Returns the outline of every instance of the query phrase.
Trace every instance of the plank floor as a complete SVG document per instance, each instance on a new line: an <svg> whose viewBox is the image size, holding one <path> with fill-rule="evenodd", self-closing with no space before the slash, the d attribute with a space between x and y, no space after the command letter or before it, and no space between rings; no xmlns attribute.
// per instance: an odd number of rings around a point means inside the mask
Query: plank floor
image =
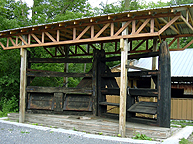
<svg viewBox="0 0 193 144"><path fill-rule="evenodd" d="M26 119L25 123L29 123L32 124L42 126L62 128L69 130L76 130L82 132L90 133L93 134L97 134L101 133L104 135L113 136L117 136L119 127L119 121L117 120L105 118L91 116L91 115L80 116L72 115L61 115L41 114L32 114L26 113ZM145 134L150 137L163 139L168 138L171 134L171 129L167 128L164 128L153 126L128 122L126 122L126 137L133 137L136 133ZM19 114L17 113L10 113L9 115L8 113L8 118L13 121L18 121L19 119Z"/></svg>

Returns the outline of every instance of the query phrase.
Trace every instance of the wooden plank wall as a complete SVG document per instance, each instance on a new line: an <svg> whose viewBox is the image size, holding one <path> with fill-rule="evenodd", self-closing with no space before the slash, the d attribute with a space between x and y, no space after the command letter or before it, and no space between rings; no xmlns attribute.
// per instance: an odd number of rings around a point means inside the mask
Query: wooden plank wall
<svg viewBox="0 0 193 144"><path fill-rule="evenodd" d="M184 89L184 94L188 94L192 95L193 93L193 84L187 84L189 85L185 84L172 84L171 87L172 88Z"/></svg>
<svg viewBox="0 0 193 144"><path fill-rule="evenodd" d="M189 120L193 120L193 99L187 98L172 98L171 103L171 119L178 119Z"/></svg>
<svg viewBox="0 0 193 144"><path fill-rule="evenodd" d="M172 98L171 101L171 119L176 119L189 120L193 120L193 99L189 98ZM189 85L181 84L172 84L171 87L174 88L184 88L184 94L193 94L193 84ZM117 96L107 95L107 102L118 103L119 103L119 96ZM113 106L107 106L107 111L108 113L112 113L119 114L119 107ZM139 98L139 101L151 101L149 100L151 99L143 97L145 98ZM120 72L120 70L116 68L110 70L113 72ZM120 83L120 80L118 76L116 79L119 86ZM145 114L137 114L137 116L142 115L143 115ZM146 116L144 117L149 117L149 115L145 115Z"/></svg>

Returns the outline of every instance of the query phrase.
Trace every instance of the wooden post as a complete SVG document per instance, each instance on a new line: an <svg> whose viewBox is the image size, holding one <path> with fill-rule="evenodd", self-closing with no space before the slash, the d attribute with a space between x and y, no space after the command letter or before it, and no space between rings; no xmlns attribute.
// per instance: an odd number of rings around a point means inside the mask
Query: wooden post
<svg viewBox="0 0 193 144"><path fill-rule="evenodd" d="M170 54L168 46L166 42L167 41L163 41L160 47L159 65L159 70L160 72L158 80L159 80L158 87L158 92L159 90L158 97L158 110L157 114L158 120L158 125L162 127L165 127L170 128L170 122L171 98L171 76L170 59Z"/></svg>
<svg viewBox="0 0 193 144"><path fill-rule="evenodd" d="M68 45L66 46L65 47L65 58L67 59L68 58L69 50L69 45ZM64 66L64 72L67 73L68 73L68 63L65 63ZM64 77L64 82L63 82L65 85L66 88L68 84L67 85L68 81L68 77Z"/></svg>
<svg viewBox="0 0 193 144"><path fill-rule="evenodd" d="M122 39L120 40L121 56L121 69L120 86L120 104L119 121L119 135L120 133L122 137L125 137L125 131L126 115L126 104L127 88L127 71L126 67L128 58L128 46L131 44L128 44L128 39ZM128 35L128 28L126 28L122 33L122 35ZM122 23L122 25L126 24L124 23L126 22Z"/></svg>
<svg viewBox="0 0 193 144"><path fill-rule="evenodd" d="M157 62L157 57L152 57L152 70L156 70ZM153 40L153 52L156 52L157 50L157 40L155 37ZM151 79L151 89L155 89L155 85L156 86L152 78ZM150 102L155 102L155 97L151 97L150 100ZM154 115L150 115L151 118L154 118Z"/></svg>
<svg viewBox="0 0 193 144"><path fill-rule="evenodd" d="M156 70L157 61L157 57L152 57L152 70ZM157 50L157 40L155 37L153 40L153 52L156 52ZM155 89L155 85L153 81L153 79L151 79L151 89Z"/></svg>
<svg viewBox="0 0 193 144"><path fill-rule="evenodd" d="M97 78L98 75L97 70L97 51L99 50L95 49L97 50L93 50L93 61L92 72L93 70L92 85L93 93L92 98L93 108L92 106L93 110L92 108L93 112L93 115L96 116L97 116L98 112L97 113L98 107L98 103L97 105L98 100L97 93L97 81L98 83Z"/></svg>
<svg viewBox="0 0 193 144"><path fill-rule="evenodd" d="M27 80L26 79L26 75L27 59L27 50L23 48L21 48L20 51L21 60L20 75L20 98L19 113L19 122L22 123L25 121L25 99L27 94L26 91ZM24 40L26 40L26 36L23 36Z"/></svg>
<svg viewBox="0 0 193 144"><path fill-rule="evenodd" d="M98 81L97 84L97 88L98 104L98 116L100 116L103 114L101 113L106 113L107 109L107 106L105 106L99 105L99 102L103 102L106 101L106 95L103 95L101 92L101 88L105 88L105 84L104 80L101 76L101 74L104 74L105 72L105 66L106 68L105 62L103 62L100 60L105 58L105 52L102 48L102 50L98 51L97 56L98 54L97 64L98 62L97 66L98 64L97 69L97 74L98 72L97 81Z"/></svg>

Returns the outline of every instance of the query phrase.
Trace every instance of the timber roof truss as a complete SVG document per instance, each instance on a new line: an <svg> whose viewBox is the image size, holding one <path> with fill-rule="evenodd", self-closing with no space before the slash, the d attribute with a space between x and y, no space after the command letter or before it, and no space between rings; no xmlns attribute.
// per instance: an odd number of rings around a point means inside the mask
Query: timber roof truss
<svg viewBox="0 0 193 144"><path fill-rule="evenodd" d="M120 53L120 49L117 46L117 42L119 42L119 39L126 39L135 40L139 41L138 45L129 52L142 52L137 50L138 47L146 41L146 48L147 49L143 50L147 52L152 50L152 47L148 47L148 39L153 39L153 37L158 37L160 42L162 39L173 38L173 40L169 44L170 47L177 39L178 46L176 50L182 50L190 46L193 42L193 40L188 43L184 48L180 48L179 43L179 38L184 37L193 37L193 5L188 5L168 7L136 11L132 11L115 14L106 15L89 18L80 19L60 22L41 25L33 26L9 30L1 31L0 34L0 39L6 38L6 43L0 42L1 47L5 50L12 49L22 48L39 47L43 47L53 57L65 56L65 45L73 45L74 47L69 49L70 54L71 56L86 55L91 55L90 48L97 49L93 44L100 44L102 50L103 43L110 42L115 42L115 48L113 52L109 52L109 54L114 53ZM122 32L128 27L128 35L122 35ZM80 46L83 44L89 44L86 50ZM51 53L48 49L54 47L55 49L55 53ZM83 54L78 54L76 50L80 50Z"/></svg>

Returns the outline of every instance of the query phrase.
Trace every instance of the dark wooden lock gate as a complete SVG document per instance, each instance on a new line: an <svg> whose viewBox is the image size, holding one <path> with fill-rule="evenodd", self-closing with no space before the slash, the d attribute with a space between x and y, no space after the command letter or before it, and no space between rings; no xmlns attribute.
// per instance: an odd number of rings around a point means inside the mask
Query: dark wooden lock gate
<svg viewBox="0 0 193 144"><path fill-rule="evenodd" d="M93 57L93 67L87 75L83 75L85 76L76 88L52 87L45 87L29 86L27 87L28 97L28 104L27 108L31 110L43 110L59 112L72 111L89 111L96 115L101 116L114 117L118 118L118 115L114 114L107 113L107 105L114 106L120 106L116 103L110 103L106 101L106 95L120 95L120 89L114 77L120 77L120 72L112 72L106 64L106 62L111 61L115 61L120 59L120 57L105 58L104 50L95 50ZM151 77L156 85L156 89L144 88L128 88L127 103L127 121L131 121L150 124L165 127L170 127L171 86L170 61L170 57L168 47L164 41L160 47L159 52L155 52L133 55L128 56L129 59L135 59L147 57L154 57L159 56L159 69L157 70L140 71L134 72L128 72L128 79L136 78L139 80L145 77ZM138 96L143 97L156 97L158 101L156 102L150 102L138 101L137 98ZM54 75L53 73L47 72L41 73L39 76L37 72L32 74L28 68L29 72L27 74L28 77L41 76ZM157 115L157 118L149 118L137 117L135 113L141 113L146 114Z"/></svg>

